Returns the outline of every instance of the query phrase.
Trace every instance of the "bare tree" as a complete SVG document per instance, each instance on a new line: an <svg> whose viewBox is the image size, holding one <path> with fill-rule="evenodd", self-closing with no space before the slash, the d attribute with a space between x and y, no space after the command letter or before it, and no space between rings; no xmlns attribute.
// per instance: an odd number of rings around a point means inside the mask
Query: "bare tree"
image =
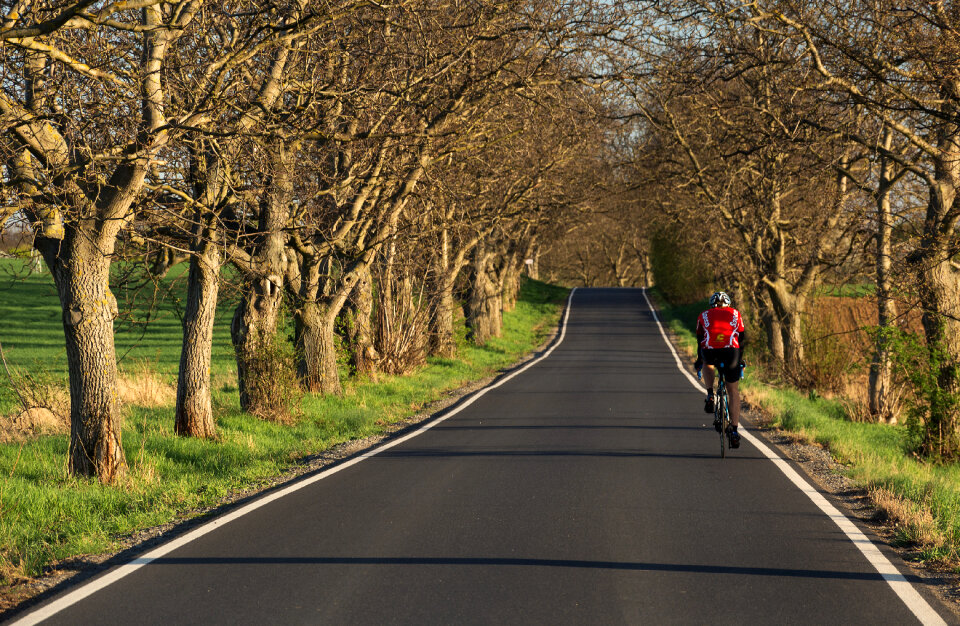
<svg viewBox="0 0 960 626"><path fill-rule="evenodd" d="M117 302L110 290L110 266L119 233L133 220L152 160L171 137L171 123L189 125L192 113L171 110L161 75L173 48L203 2L186 1L170 3L143 2L139 11L130 12L115 4L96 16L84 12L90 3L78 3L60 12L51 22L42 6L25 4L19 18L29 33L11 27L4 35L4 89L0 99L4 154L21 207L36 225L35 245L50 268L61 300L71 386L71 423L70 468L75 474L95 476L108 483L125 470L120 433L120 415L116 395L116 362L113 339L113 321L117 314Z"/></svg>
<svg viewBox="0 0 960 626"><path fill-rule="evenodd" d="M686 223L705 234L721 281L744 284L767 331L768 343L777 361L785 363L787 373L803 384L805 379L802 316L808 299L826 270L844 263L860 233L860 213L842 171L850 158L844 144L824 139L800 121L802 117L817 118L825 113L816 99L796 97L797 85L804 84L797 51L775 35L749 26L757 19L750 7L728 11L708 3L692 3L688 10L702 9L688 31L678 30L665 34L670 51L655 59L659 71L632 84L645 119L661 138L659 148L648 155L660 159L654 168L681 188L696 189L693 204L663 204L685 216ZM706 41L700 34L705 31L711 35Z"/></svg>
<svg viewBox="0 0 960 626"><path fill-rule="evenodd" d="M960 395L960 273L953 259L958 251L956 226L960 211L957 191L960 187L960 126L956 121L960 92L960 81L955 70L959 46L957 13L952 3L938 2L906 6L891 2L854 2L841 7L832 3L771 3L757 8L796 42L820 82L821 94L862 109L895 136L911 146L916 157L905 159L901 151L884 149L885 143L852 132L850 138L875 150L922 181L927 186L927 204L922 233L910 259L923 312L924 333L931 359L937 366L937 386L946 396L931 399L923 449L932 456L953 458L960 450L960 413L955 402L944 399Z"/></svg>

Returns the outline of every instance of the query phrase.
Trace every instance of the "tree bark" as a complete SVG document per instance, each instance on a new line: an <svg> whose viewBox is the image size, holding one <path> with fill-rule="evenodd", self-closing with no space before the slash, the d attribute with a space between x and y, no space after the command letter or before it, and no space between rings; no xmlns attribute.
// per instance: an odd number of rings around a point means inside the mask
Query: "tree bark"
<svg viewBox="0 0 960 626"><path fill-rule="evenodd" d="M922 322L931 364L935 369L938 391L936 398L932 397L922 446L926 455L944 459L954 458L960 454L960 418L957 407L948 399L960 397L960 324L957 320L960 313L960 274L942 251L928 249L919 259L920 299L923 310Z"/></svg>
<svg viewBox="0 0 960 626"><path fill-rule="evenodd" d="M373 344L372 320L373 306L373 283L369 266L360 272L351 299L352 325L350 331L350 338L352 346L352 364L356 373L370 373L374 371L377 357Z"/></svg>
<svg viewBox="0 0 960 626"><path fill-rule="evenodd" d="M960 371L960 325L956 317L960 312L960 275L947 261L934 262L929 261L931 267L921 269L921 302L924 310L922 320L931 361L936 369L939 391L955 398L960 394ZM949 402L941 402L931 406L923 445L926 453L941 458L953 458L960 454L960 417L956 407Z"/></svg>
<svg viewBox="0 0 960 626"><path fill-rule="evenodd" d="M189 269L186 308L183 323L183 343L179 368L175 421L175 431L178 435L205 438L215 438L216 430L211 400L210 373L213 336L219 286L219 274L222 258L219 246L208 238L209 233L205 233L194 250Z"/></svg>
<svg viewBox="0 0 960 626"><path fill-rule="evenodd" d="M768 348L775 361L779 363L783 363L785 359L785 350L783 338L783 330L780 321L770 305L761 310L761 322L764 328L768 343Z"/></svg>
<svg viewBox="0 0 960 626"><path fill-rule="evenodd" d="M239 303L235 311L231 326L231 336L234 347L238 373L238 385L241 408L246 411L251 411L258 407L270 402L270 398L260 397L256 381L251 378L250 366L257 358L263 358L262 351L276 331L281 295L280 279L275 276L271 277L257 276L247 280Z"/></svg>
<svg viewBox="0 0 960 626"><path fill-rule="evenodd" d="M488 265L493 254L487 252L485 246L479 245L475 248L472 269L472 278L466 318L471 338L476 345L483 345L492 338L500 336L502 324L501 309L501 292L490 278Z"/></svg>
<svg viewBox="0 0 960 626"><path fill-rule="evenodd" d="M884 158L881 161L880 183L877 191L877 219L878 223L876 261L876 278L878 321L879 329L869 375L869 413L881 422L894 423L896 419L891 402L892 365L889 344L889 333L894 328L897 311L896 305L892 297L892 226L890 196L894 175L892 160ZM889 150L892 140L892 133L887 131L884 138L884 147Z"/></svg>
<svg viewBox="0 0 960 626"><path fill-rule="evenodd" d="M789 371L795 375L802 375L805 359L804 341L802 333L802 318L800 309L794 308L786 314L782 326L784 341L784 361Z"/></svg>
<svg viewBox="0 0 960 626"><path fill-rule="evenodd" d="M271 166L269 190L261 205L258 228L260 238L257 244L252 267L241 268L249 272L231 327L231 333L236 355L241 408L247 411L271 402L271 398L259 397L257 382L250 379L250 364L261 355L264 345L275 336L282 298L284 273L286 269L285 238L283 230L288 219L293 188L292 176L294 148L285 144L283 140L276 140L271 147Z"/></svg>
<svg viewBox="0 0 960 626"><path fill-rule="evenodd" d="M294 316L296 341L298 348L298 375L306 390L323 394L341 395L342 390L337 367L335 329L336 313L316 301L306 301L298 308Z"/></svg>
<svg viewBox="0 0 960 626"><path fill-rule="evenodd" d="M431 355L447 358L453 358L456 354L456 346L454 324L455 302L453 293L454 287L454 280L448 275L434 275L430 282L431 291L430 298L431 308L429 320L429 331L430 339L429 350Z"/></svg>
<svg viewBox="0 0 960 626"><path fill-rule="evenodd" d="M109 287L110 256L99 248L89 233L77 231L71 228L63 242L46 240L38 243L53 276L61 302L70 382L71 412L71 435L69 447L69 468L72 475L95 476L105 483L111 482L127 470L121 442L121 417L117 394L117 373L113 325L118 312L116 300Z"/></svg>
<svg viewBox="0 0 960 626"><path fill-rule="evenodd" d="M456 280L462 268L463 253L462 249L455 260L451 258L450 234L444 227L441 232L440 243L434 252L433 267L427 282L429 292L428 343L428 353L434 356L453 358L456 354L456 345L454 325L455 301L453 292Z"/></svg>
<svg viewBox="0 0 960 626"><path fill-rule="evenodd" d="M159 279L165 278L171 268L175 265L185 260L185 256L177 254L177 252L171 248L163 247L152 255L150 262L150 274Z"/></svg>
<svg viewBox="0 0 960 626"><path fill-rule="evenodd" d="M640 262L642 271L642 278L644 286L649 289L655 286L653 276L652 262L651 257L648 251L641 252Z"/></svg>
<svg viewBox="0 0 960 626"><path fill-rule="evenodd" d="M517 266L517 257L515 253L507 255L503 262L500 279L501 307L502 312L509 312L515 309L520 286L520 272Z"/></svg>
<svg viewBox="0 0 960 626"><path fill-rule="evenodd" d="M960 456L960 408L956 405L960 394L960 271L952 260L956 253L954 241L958 216L957 193L960 183L960 127L945 123L939 130L938 146L942 154L935 162L935 175L929 186L928 205L920 247L911 259L918 276L920 301L923 310L922 319L929 357L937 378L937 390L927 398L930 403L922 448L926 455L939 459L953 459Z"/></svg>

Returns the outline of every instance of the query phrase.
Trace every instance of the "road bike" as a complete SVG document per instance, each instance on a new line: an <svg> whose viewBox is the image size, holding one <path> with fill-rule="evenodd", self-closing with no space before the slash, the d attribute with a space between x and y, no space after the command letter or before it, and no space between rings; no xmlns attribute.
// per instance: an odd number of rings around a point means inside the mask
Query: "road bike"
<svg viewBox="0 0 960 626"><path fill-rule="evenodd" d="M714 422L715 429L719 432L720 438L720 454L721 458L725 458L727 448L729 447L728 439L730 426L729 401L724 374L723 373L725 365L722 362L717 369L717 377L718 383L715 395ZM697 370L698 378L702 378L702 370Z"/></svg>

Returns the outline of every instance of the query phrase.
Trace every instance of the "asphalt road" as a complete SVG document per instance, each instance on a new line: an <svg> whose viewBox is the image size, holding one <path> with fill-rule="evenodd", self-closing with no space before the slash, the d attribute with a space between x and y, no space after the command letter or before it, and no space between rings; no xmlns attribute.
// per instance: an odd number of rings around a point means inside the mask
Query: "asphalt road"
<svg viewBox="0 0 960 626"><path fill-rule="evenodd" d="M601 624L703 623L908 624L918 619L842 531L749 441L720 460L717 436L702 409L702 396L680 372L638 290L578 290L573 297L565 338L548 357L421 434L221 525L53 615L48 623L81 624L281 623L332 624ZM928 598L948 622L954 619Z"/></svg>

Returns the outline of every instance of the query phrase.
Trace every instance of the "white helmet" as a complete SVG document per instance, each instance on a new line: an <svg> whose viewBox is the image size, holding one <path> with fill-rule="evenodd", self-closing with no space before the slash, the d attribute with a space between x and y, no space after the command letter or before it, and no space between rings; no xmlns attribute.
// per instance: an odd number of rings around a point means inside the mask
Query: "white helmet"
<svg viewBox="0 0 960 626"><path fill-rule="evenodd" d="M710 298L710 307L725 307L730 306L731 300L729 296L724 292L720 291L714 293Z"/></svg>

